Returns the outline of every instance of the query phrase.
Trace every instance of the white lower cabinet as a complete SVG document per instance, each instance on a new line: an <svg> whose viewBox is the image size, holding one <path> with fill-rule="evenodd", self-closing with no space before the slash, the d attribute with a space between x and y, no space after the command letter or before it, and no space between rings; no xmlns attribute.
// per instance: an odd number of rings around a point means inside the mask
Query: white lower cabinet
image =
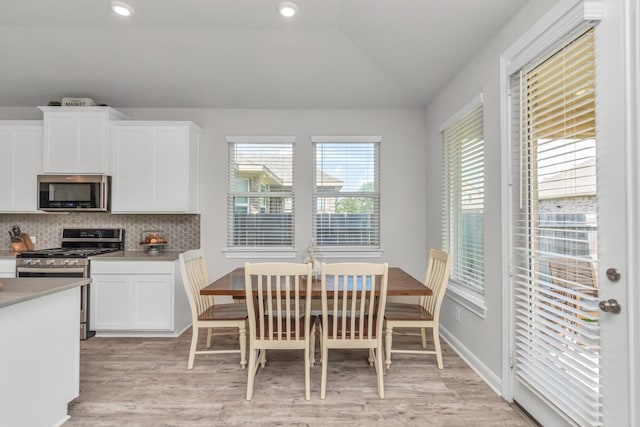
<svg viewBox="0 0 640 427"><path fill-rule="evenodd" d="M15 259L0 259L0 278L4 277L5 278L16 278L16 263Z"/></svg>
<svg viewBox="0 0 640 427"><path fill-rule="evenodd" d="M177 261L105 261L91 260L90 308L90 329L103 336L162 335L175 336L180 334L190 323L189 307L177 267Z"/></svg>

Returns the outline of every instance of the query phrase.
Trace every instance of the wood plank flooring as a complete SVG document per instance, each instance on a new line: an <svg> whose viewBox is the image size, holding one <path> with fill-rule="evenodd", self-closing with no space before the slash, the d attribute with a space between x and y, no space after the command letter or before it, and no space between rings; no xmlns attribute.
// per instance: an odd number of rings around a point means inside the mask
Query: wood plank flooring
<svg viewBox="0 0 640 427"><path fill-rule="evenodd" d="M376 393L375 370L367 364L367 350L330 350L329 355L327 398L323 402L319 395L321 370L319 362L312 368L311 401L305 401L303 358L302 351L272 351L268 353L267 366L257 373L253 401L246 401L246 370L240 369L238 354L206 355L196 356L194 370L186 369L191 330L176 338L92 338L81 343L80 396L69 405L70 419L63 426L198 426L269 425L318 426L331 425L354 426L418 426L531 426L529 422L490 389L449 346L443 343L444 370L438 370L434 356L394 354L392 366L385 378L385 400L379 400ZM217 346L231 348L238 342L232 337L218 337ZM394 342L405 342L410 338L399 336Z"/></svg>

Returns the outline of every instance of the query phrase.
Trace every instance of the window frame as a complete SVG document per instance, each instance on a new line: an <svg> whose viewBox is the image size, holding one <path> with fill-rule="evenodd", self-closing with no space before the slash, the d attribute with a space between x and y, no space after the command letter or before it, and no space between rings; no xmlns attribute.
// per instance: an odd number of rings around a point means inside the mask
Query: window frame
<svg viewBox="0 0 640 427"><path fill-rule="evenodd" d="M231 166L231 147L235 144L290 144L292 148L291 170L292 174L292 182L291 191L287 193L292 202L292 219L291 224L292 244L284 246L230 246L228 237L227 237L226 247L223 251L226 258L243 259L249 259L253 258L260 259L293 259L297 257L295 234L296 217L295 202L295 136L227 136L226 140L228 147L227 173L230 180L235 179ZM230 232L229 225L231 221L230 214L230 202L232 194L231 181L227 185L227 201L226 205L227 217L226 224L228 236ZM255 195L259 199L262 192L256 190Z"/></svg>
<svg viewBox="0 0 640 427"><path fill-rule="evenodd" d="M311 136L312 150L312 195L311 218L312 224L311 231L312 237L315 243L316 229L317 202L320 192L316 190L316 181L317 177L316 162L316 146L319 144L345 143L343 144L364 144L369 143L375 145L374 158L374 192L367 192L366 197L374 197L374 210L376 210L377 232L378 244L374 246L324 245L320 245L316 243L316 252L322 255L333 258L377 258L381 257L384 251L382 247L381 194L381 170L382 136ZM350 197L359 192L349 192Z"/></svg>
<svg viewBox="0 0 640 427"><path fill-rule="evenodd" d="M442 161L442 202L443 206L442 213L442 245L444 250L449 253L451 242L456 240L459 236L451 234L456 230L451 230L450 223L450 205L449 200L450 192L446 159L447 157L445 135L445 131L457 124L468 114L477 108L482 107L482 119L484 123L484 103L482 92L454 114L438 128L441 135ZM485 211L484 206L485 202L486 164L484 133L484 125L483 123L482 140L483 191L482 198L483 203L482 220L483 233L482 250L483 275L481 292L471 286L460 282L451 274L446 296L476 315L481 318L485 318L487 309L485 297L485 267L484 269L486 241L484 230L485 226ZM452 260L452 269L454 268L455 256Z"/></svg>

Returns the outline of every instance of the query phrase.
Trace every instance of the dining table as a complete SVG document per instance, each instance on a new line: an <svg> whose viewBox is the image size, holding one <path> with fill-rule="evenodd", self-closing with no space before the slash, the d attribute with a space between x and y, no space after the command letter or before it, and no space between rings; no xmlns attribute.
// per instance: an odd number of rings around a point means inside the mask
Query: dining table
<svg viewBox="0 0 640 427"><path fill-rule="evenodd" d="M420 281L398 267L389 267L388 271L387 288L387 296L423 296L432 295L432 291L428 288ZM237 298L246 298L244 267L238 267L227 273L200 290L200 295L230 296ZM312 298L321 298L322 283L320 277L314 277L312 287ZM376 289L376 296L379 296L379 286ZM304 297L304 290L302 294Z"/></svg>

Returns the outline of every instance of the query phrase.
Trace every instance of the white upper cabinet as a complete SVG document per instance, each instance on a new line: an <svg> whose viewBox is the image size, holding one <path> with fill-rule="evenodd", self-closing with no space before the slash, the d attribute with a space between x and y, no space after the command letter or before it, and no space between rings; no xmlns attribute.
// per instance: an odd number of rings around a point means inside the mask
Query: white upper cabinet
<svg viewBox="0 0 640 427"><path fill-rule="evenodd" d="M116 121L111 123L112 179L112 213L198 213L199 171L198 160L200 128L190 122L142 121Z"/></svg>
<svg viewBox="0 0 640 427"><path fill-rule="evenodd" d="M78 174L82 173L97 174L107 173L109 168L108 159L108 141L109 121L123 119L124 115L115 109L108 107L37 107L44 112L44 132L43 161L42 168L44 173L71 173Z"/></svg>
<svg viewBox="0 0 640 427"><path fill-rule="evenodd" d="M43 128L42 121L0 121L0 158L2 162L0 169L0 212L36 212L38 192L37 187L37 175L41 173L42 163L42 148Z"/></svg>

